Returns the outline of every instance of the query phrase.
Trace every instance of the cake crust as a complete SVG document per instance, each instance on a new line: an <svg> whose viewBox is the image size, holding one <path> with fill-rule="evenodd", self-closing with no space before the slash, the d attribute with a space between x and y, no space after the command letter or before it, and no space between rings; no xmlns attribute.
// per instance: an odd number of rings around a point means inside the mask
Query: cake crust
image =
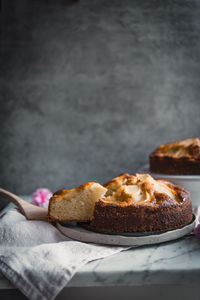
<svg viewBox="0 0 200 300"><path fill-rule="evenodd" d="M156 173L180 175L200 175L200 142L199 138L195 137L194 138L178 141L159 146L150 156L150 171Z"/></svg>
<svg viewBox="0 0 200 300"><path fill-rule="evenodd" d="M94 215L90 225L90 227L98 231L107 232L132 232L161 231L179 228L189 223L192 219L192 207L189 192L181 187L167 181L161 180L154 180L150 175L146 174L141 177L141 174L130 175L128 174L123 174L105 185L108 190L107 194L108 196L102 199L95 204ZM134 183L140 186L141 197L136 202L137 192L130 198L125 198L119 202L119 198L114 201L111 200L113 195L111 191L113 189L115 196L120 188L120 183L131 185ZM142 192L143 192L149 195L142 194ZM167 191L163 190L163 186Z"/></svg>
<svg viewBox="0 0 200 300"><path fill-rule="evenodd" d="M153 207L149 206L129 206L123 207L110 204L109 205L102 201L96 202L94 213L94 217L90 224L91 227L98 231L107 232L142 232L161 231L170 230L174 229L179 228L189 223L192 219L191 207L191 203L189 199L184 202L184 205L170 206L155 206Z"/></svg>

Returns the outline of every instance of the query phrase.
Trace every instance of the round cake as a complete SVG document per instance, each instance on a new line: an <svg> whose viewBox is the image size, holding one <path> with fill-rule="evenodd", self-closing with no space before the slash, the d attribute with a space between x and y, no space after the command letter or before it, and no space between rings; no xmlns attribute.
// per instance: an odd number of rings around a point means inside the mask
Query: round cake
<svg viewBox="0 0 200 300"><path fill-rule="evenodd" d="M170 230L182 227L187 224L192 220L192 206L189 193L183 188L167 181L161 180L155 180L148 174L137 174L133 175L123 174L104 185L107 190L103 198L96 202L94 208L93 216L90 223L90 227L95 230L105 232L134 232L161 231Z"/></svg>
<svg viewBox="0 0 200 300"><path fill-rule="evenodd" d="M200 175L200 142L199 138L195 137L191 138L162 145L160 145L150 156L150 171L156 173L164 174L187 175Z"/></svg>

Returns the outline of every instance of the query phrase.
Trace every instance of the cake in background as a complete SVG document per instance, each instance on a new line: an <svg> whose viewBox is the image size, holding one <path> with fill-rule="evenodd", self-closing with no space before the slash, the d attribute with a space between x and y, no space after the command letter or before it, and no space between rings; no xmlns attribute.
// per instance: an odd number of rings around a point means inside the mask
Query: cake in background
<svg viewBox="0 0 200 300"><path fill-rule="evenodd" d="M150 171L153 173L165 174L184 175L200 175L200 141L198 137L195 137L186 139L161 145L150 155Z"/></svg>

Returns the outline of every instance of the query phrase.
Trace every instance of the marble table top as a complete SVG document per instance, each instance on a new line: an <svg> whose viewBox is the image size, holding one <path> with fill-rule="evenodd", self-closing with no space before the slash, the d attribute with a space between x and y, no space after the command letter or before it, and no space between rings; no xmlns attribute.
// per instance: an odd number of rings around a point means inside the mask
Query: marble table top
<svg viewBox="0 0 200 300"><path fill-rule="evenodd" d="M68 284L69 287L113 286L155 285L160 284L164 285L179 284L200 284L200 240L191 234L178 240L161 244L149 246L144 246L127 250L109 257L91 262L80 269L74 276ZM4 277L0 275L0 289L10 289L14 288ZM8 206L4 211L8 210L12 206ZM22 197L26 200L30 200L26 197Z"/></svg>

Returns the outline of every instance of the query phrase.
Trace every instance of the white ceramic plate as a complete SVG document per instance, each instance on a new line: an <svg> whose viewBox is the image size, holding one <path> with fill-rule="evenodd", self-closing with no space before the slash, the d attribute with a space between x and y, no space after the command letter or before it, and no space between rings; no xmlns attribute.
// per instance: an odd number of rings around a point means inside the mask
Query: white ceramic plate
<svg viewBox="0 0 200 300"><path fill-rule="evenodd" d="M162 179L170 181L174 183L183 187L190 192L191 198L191 199L193 206L197 206L200 205L200 175L171 175L165 174L151 173L149 169L149 165L147 164L140 169L139 172L144 173L148 173L153 177L156 179Z"/></svg>
<svg viewBox="0 0 200 300"><path fill-rule="evenodd" d="M160 233L156 232L157 233L142 233L138 237L138 233L134 234L125 235L107 234L95 232L86 229L79 225L74 225L57 223L57 227L64 235L68 237L82 242L86 242L98 244L112 245L119 246L138 246L154 244L162 243L180 238L190 233L194 229L195 223L195 217L193 217L193 220L187 225L179 229L164 232Z"/></svg>

